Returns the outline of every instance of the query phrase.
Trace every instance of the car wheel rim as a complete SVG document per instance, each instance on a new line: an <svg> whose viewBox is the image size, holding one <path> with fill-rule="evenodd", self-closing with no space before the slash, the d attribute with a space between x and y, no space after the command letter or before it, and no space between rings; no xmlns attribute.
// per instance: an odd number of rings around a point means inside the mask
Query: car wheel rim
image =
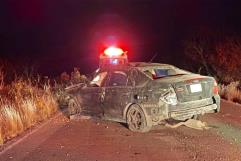
<svg viewBox="0 0 241 161"><path fill-rule="evenodd" d="M77 105L75 101L71 100L69 104L69 108L70 114L75 114L76 109Z"/></svg>
<svg viewBox="0 0 241 161"><path fill-rule="evenodd" d="M70 105L70 107L72 110L75 109L76 105L75 102L71 102Z"/></svg>
<svg viewBox="0 0 241 161"><path fill-rule="evenodd" d="M129 112L128 117L129 126L134 129L137 130L139 130L143 128L143 116L141 112L139 110L135 109L131 109Z"/></svg>

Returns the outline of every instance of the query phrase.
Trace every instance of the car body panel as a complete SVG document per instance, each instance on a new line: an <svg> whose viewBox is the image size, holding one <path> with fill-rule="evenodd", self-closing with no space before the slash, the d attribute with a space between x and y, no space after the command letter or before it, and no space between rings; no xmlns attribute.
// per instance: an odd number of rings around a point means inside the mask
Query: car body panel
<svg viewBox="0 0 241 161"><path fill-rule="evenodd" d="M126 87L107 87L105 90L105 98L103 102L104 116L110 118L114 119L114 118L118 119L122 119L123 113L124 108L128 105L129 102L131 102L131 90L126 89Z"/></svg>

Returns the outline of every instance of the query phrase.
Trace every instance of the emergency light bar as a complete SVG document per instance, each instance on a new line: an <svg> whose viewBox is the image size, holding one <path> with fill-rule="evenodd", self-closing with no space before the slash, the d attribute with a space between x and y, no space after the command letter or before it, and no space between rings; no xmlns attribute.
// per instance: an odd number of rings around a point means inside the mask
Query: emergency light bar
<svg viewBox="0 0 241 161"><path fill-rule="evenodd" d="M100 67L106 66L117 65L121 65L126 64L128 63L127 54L126 54L127 52L122 50L121 48L114 47L110 47L106 49L105 49L103 53L100 56L100 64L99 62Z"/></svg>
<svg viewBox="0 0 241 161"><path fill-rule="evenodd" d="M108 47L110 48L107 48L104 52L105 55L111 57L116 57L120 56L125 52L120 48L112 47Z"/></svg>

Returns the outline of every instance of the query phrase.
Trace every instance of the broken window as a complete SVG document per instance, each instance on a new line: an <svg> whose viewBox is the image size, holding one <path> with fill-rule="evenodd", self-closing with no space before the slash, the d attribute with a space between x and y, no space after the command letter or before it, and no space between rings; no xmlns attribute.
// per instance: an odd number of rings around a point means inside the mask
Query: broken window
<svg viewBox="0 0 241 161"><path fill-rule="evenodd" d="M127 80L127 74L124 72L120 71L116 71L112 73L109 81L109 86L126 86Z"/></svg>
<svg viewBox="0 0 241 161"><path fill-rule="evenodd" d="M141 72L137 70L132 70L131 75L131 81L134 82L135 86L136 84L137 86L142 84L147 81L148 77L147 79L146 75Z"/></svg>
<svg viewBox="0 0 241 161"><path fill-rule="evenodd" d="M164 68L157 67L153 67L155 68L151 68L144 70L144 72L145 74L153 79L165 77L180 75L183 75L190 74L190 72L187 72L183 70L176 68L170 68L162 67Z"/></svg>

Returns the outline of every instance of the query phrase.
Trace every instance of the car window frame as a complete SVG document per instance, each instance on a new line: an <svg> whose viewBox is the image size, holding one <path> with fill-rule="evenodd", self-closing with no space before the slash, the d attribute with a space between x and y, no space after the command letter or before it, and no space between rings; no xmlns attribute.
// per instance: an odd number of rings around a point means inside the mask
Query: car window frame
<svg viewBox="0 0 241 161"><path fill-rule="evenodd" d="M131 81L133 82L131 83L135 85L132 86L138 86L145 82L149 80L151 80L149 76L141 70L137 68L136 70L135 68L131 70L131 76L130 76L132 80ZM136 78L135 74L139 75L140 77L140 74L142 78L143 76L143 80L146 80L142 82L142 83L137 81Z"/></svg>
<svg viewBox="0 0 241 161"><path fill-rule="evenodd" d="M181 69L178 68L174 66L155 66L147 68L143 68L142 67L141 72L147 76L149 78L153 80L154 80L153 76L152 75L152 71L154 72L155 69L168 70L174 70L176 73L176 75L180 74L184 74L186 75L191 74L191 72ZM173 75L170 75L166 76L158 78L158 79L167 78L170 76L171 76ZM148 71L149 73L149 74L147 73ZM175 76L174 74L173 76Z"/></svg>
<svg viewBox="0 0 241 161"><path fill-rule="evenodd" d="M111 71L108 76L108 79L107 79L105 87L127 87L128 86L129 78L129 73L123 70L114 70L116 71ZM117 86L110 85L111 78L113 74L114 73L118 72L116 73L120 72L118 73L124 73L126 77L126 81L125 85L115 85Z"/></svg>

